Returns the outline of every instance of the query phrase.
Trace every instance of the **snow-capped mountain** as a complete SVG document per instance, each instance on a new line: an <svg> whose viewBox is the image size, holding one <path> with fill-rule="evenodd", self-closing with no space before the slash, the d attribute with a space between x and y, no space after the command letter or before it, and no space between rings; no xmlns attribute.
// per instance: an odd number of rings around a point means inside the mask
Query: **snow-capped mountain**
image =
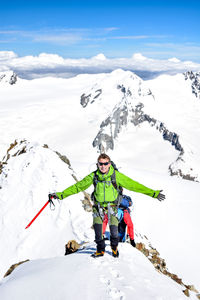
<svg viewBox="0 0 200 300"><path fill-rule="evenodd" d="M122 172L134 179L154 189L163 189L166 194L166 201L162 203L140 194L130 193L134 201L133 216L137 242L145 235L166 261L168 268L182 278L186 283L195 285L200 290L198 278L200 245L198 241L199 219L197 214L199 209L198 199L199 183L190 181L199 181L200 172L199 121L200 104L197 91L197 82L193 91L199 74L194 73L195 81L189 74L163 75L153 80L144 81L133 73L118 69L108 74L79 75L71 79L45 78L30 80L18 79L17 84L0 84L0 99L1 109L0 126L1 130L0 153L0 166L1 246L1 266L0 270L2 277L11 264L28 259L41 259L64 255L64 244L71 239L76 239L79 243L88 242L87 253L93 246L94 235L91 229L92 215L83 209L84 194L79 194L56 204L56 211L50 211L48 207L27 231L25 227L37 211L45 204L49 192L60 191L96 169L96 159L99 151L104 150L110 155ZM123 279L118 294L115 289L108 290L105 298L102 289L101 298L131 299L130 293L122 288L128 278ZM118 270L123 269L128 263L131 251L138 250L121 245L121 252L124 259ZM17 281L27 273L25 264L19 267L22 273L13 273L16 283L12 290L18 289ZM153 294L145 289L146 299L155 299L155 295L164 297L162 289ZM0 282L0 293L9 290L9 278ZM139 299L140 294L137 283L145 278L140 277L133 286ZM169 284L170 291L164 299L173 299L173 287ZM110 269L114 262L108 258L104 261ZM137 269L146 268L146 262L141 261ZM135 256L130 265L134 266L139 256ZM193 243L191 253L185 245ZM50 269L54 262L48 259L47 264ZM89 261L84 258L83 270ZM128 271L127 276L133 276L132 271ZM93 264L90 271L91 275L95 268ZM37 261L34 267L37 275ZM113 280L113 286L117 284L117 280ZM59 158L66 155L69 159L64 156L64 161ZM98 275L103 278L103 271ZM180 298L185 297L181 291ZM92 192L92 186L87 192ZM88 299L94 298L92 294ZM71 260L76 260L77 255ZM176 287L179 293L180 287Z"/></svg>
<svg viewBox="0 0 200 300"><path fill-rule="evenodd" d="M61 152L65 152L64 141L61 141L62 137L66 139L70 138L68 145L68 152L71 159L77 161L79 157L74 157L74 147L79 147L79 140L82 140L82 155L87 159L87 154L90 150L95 158L97 151L104 149L109 152L121 147L121 153L125 153L125 157L130 154L136 168L139 160L134 151L129 154L126 145L133 142L134 148L142 148L142 156L145 163L145 168L156 170L156 163L157 157L153 160L148 149L159 148L162 154L160 158L163 162L162 171L188 179L199 181L200 167L198 144L198 123L199 103L192 89L193 84L190 80L186 80L186 75L180 74L174 76L164 75L150 81L144 81L131 72L126 72L119 69L108 74L88 75L80 75L71 79L45 78L31 81L21 80L10 91L4 86L0 86L3 103L9 114L3 116L2 127L6 127L6 123L15 120L16 128L7 128L5 139L3 132L2 143L7 145L20 134L20 138L28 137L37 140L41 138L41 142L45 141L55 149L59 147ZM39 123L43 129L38 136ZM18 103L17 110L13 104ZM11 138L7 139L10 131ZM34 114L34 118L29 117ZM74 122L75 117L78 121ZM39 120L38 124L35 119Z"/></svg>
<svg viewBox="0 0 200 300"><path fill-rule="evenodd" d="M168 105L169 100L166 100L165 107L161 107L162 100L163 95L155 96L153 90L149 88L147 83L133 73L120 70L116 70L99 82L94 84L89 90L81 95L81 104L86 111L88 110L88 115L94 116L97 111L100 116L104 115L101 111L102 107L106 110L106 115L105 119L98 120L100 124L98 132L93 141L93 146L100 151L107 151L115 149L115 144L122 144L120 141L122 134L133 134L136 128L146 127L147 134L155 135L156 129L160 135L160 140L163 139L169 142L176 151L176 159L171 161L168 166L169 173L172 175L177 175L190 180L199 180L200 165L196 166L197 157L193 158L193 151L188 151L187 146L188 142L184 142L185 132L179 131L173 123L171 127L171 116L170 105ZM181 122L185 127L185 119L184 121L185 110L190 109L191 116L190 117L192 122L194 116L199 113L196 112L197 106L199 111L199 104L195 102L193 95L195 85L195 97L198 92L198 74L194 75L193 73L191 86L185 83L187 76L182 75L172 76L165 76L164 86L167 84L167 78L174 81L177 89L176 81L180 81L181 85L181 93L186 93L186 98L179 101L187 102L183 108L180 102L180 106L174 113L174 118L177 119L177 113L182 117ZM172 94L169 88L167 95L166 93L164 97L175 98L177 94ZM191 137L194 135L193 130L188 123L187 130L189 134L190 130ZM157 114L158 110L158 105L160 111L166 115L164 119ZM152 82L156 85L156 79ZM176 100L178 106L179 99ZM137 143L141 143L139 140Z"/></svg>
<svg viewBox="0 0 200 300"><path fill-rule="evenodd" d="M147 101L151 103L155 106L155 98L152 93L150 89L147 89L141 79L137 76L127 72L127 77L124 81L126 83L121 85L116 83L112 87L108 82L109 88L109 94L112 89L112 94L116 93L116 89L120 91L118 98L118 102L110 114L106 119L102 121L98 134L93 142L93 146L99 148L100 151L108 151L109 149L113 150L115 141L120 133L127 124L132 123L135 127L144 122L148 122L151 127L155 126L158 131L161 132L164 139L169 141L174 146L176 150L182 152L183 150L182 146L180 145L179 138L177 134L173 132L169 132L163 123L146 114L143 110L145 105L141 102ZM102 84L92 86L90 93L81 95L81 103L84 108L89 104L93 104L95 102L102 103L102 99L108 103L109 99L109 95L106 95L106 91L101 88ZM118 70L112 73L120 73L122 70ZM148 97L147 100L144 98Z"/></svg>

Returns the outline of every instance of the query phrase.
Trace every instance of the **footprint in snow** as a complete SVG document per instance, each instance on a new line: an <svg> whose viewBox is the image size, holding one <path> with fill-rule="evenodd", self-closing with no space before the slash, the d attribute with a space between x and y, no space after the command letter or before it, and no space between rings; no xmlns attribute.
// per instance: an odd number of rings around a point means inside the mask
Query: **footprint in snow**
<svg viewBox="0 0 200 300"><path fill-rule="evenodd" d="M120 280L124 278L125 277L121 276L121 274L116 270L112 268L109 268L111 275L115 278Z"/></svg>
<svg viewBox="0 0 200 300"><path fill-rule="evenodd" d="M101 282L109 286L111 283L110 279L106 278L105 276L101 276L100 279Z"/></svg>
<svg viewBox="0 0 200 300"><path fill-rule="evenodd" d="M102 275L100 278L100 281L104 284L105 284L108 296L109 296L109 299L121 300L125 300L125 296L123 292L115 287L113 287L113 284L110 279L105 277L105 276Z"/></svg>
<svg viewBox="0 0 200 300"><path fill-rule="evenodd" d="M125 298L125 296L123 292L118 289L114 287L110 288L109 287L108 293L112 300L113 299L124 300Z"/></svg>

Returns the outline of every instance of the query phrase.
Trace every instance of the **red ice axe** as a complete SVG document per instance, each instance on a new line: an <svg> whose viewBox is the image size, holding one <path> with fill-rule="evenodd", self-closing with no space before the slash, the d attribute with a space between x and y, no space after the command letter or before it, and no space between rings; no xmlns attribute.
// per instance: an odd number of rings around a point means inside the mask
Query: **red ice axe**
<svg viewBox="0 0 200 300"><path fill-rule="evenodd" d="M31 226L31 225L35 220L41 213L50 202L50 208L52 204L54 206L55 206L52 200L54 198L49 195L49 199L45 204L35 216L25 228L26 229Z"/></svg>

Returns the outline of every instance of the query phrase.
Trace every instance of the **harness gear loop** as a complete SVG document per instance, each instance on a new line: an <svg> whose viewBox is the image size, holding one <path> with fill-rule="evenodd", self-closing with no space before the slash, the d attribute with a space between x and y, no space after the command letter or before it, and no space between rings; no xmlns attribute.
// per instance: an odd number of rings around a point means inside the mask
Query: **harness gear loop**
<svg viewBox="0 0 200 300"><path fill-rule="evenodd" d="M101 208L100 203L98 203L97 206L99 215L103 222L104 218L104 211L102 207Z"/></svg>
<svg viewBox="0 0 200 300"><path fill-rule="evenodd" d="M108 223L110 227L111 215L111 207L109 202L107 208L108 206Z"/></svg>

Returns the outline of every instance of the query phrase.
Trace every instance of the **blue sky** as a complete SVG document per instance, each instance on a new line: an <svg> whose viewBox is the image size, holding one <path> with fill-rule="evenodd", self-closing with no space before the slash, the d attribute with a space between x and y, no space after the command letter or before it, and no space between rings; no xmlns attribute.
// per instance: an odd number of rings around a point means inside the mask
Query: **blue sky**
<svg viewBox="0 0 200 300"><path fill-rule="evenodd" d="M172 57L176 57L181 60L191 60L195 62L200 62L200 36L199 32L200 26L200 1L196 0L184 1L185 0L176 1L166 0L154 1L131 1L127 0L121 1L103 1L75 1L50 1L14 1L1 1L0 14L0 51L13 51L20 56L31 55L38 55L41 53L52 53L57 54L65 58L88 58L101 53L110 58L123 57L131 57L135 53L140 53L148 57L156 59L167 59Z"/></svg>

